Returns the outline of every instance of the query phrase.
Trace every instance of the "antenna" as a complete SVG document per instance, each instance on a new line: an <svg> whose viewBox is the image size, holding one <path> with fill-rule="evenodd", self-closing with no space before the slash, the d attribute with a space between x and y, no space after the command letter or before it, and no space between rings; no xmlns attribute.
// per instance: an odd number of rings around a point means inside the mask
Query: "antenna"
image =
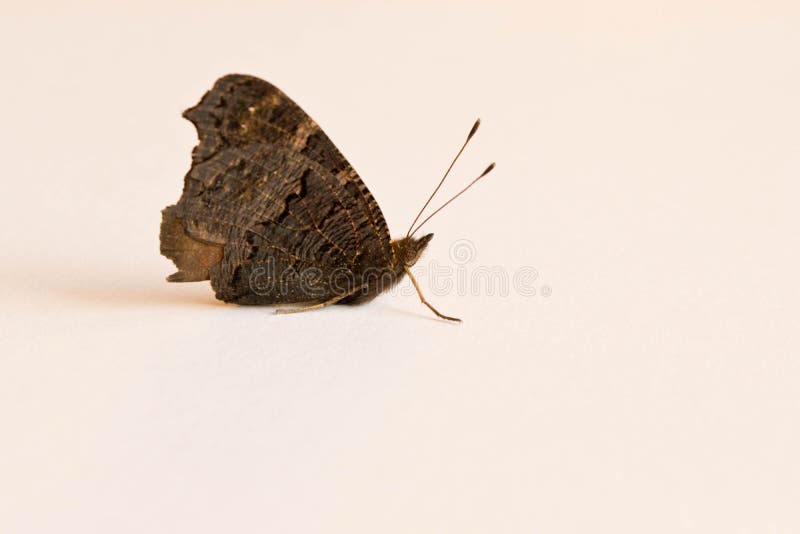
<svg viewBox="0 0 800 534"><path fill-rule="evenodd" d="M474 124L462 146L446 171L444 175L419 212L409 227L406 238L412 235L411 230L442 185L451 170L472 137L474 136L480 125L480 119L478 118Z"/></svg>
<svg viewBox="0 0 800 534"><path fill-rule="evenodd" d="M478 181L489 173L495 168L495 164L493 161L482 173L459 192L438 208L421 222L416 228L408 234L408 238L412 236L429 220L440 211L473 186Z"/></svg>

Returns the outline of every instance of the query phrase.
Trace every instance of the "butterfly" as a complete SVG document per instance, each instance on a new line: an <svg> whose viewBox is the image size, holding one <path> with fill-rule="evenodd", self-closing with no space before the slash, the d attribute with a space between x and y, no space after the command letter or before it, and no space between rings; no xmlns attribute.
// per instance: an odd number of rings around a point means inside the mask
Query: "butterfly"
<svg viewBox="0 0 800 534"><path fill-rule="evenodd" d="M189 282L209 280L218 300L239 304L296 305L275 310L280 314L317 309L334 304L355 304L369 301L408 275L425 306L442 319L460 320L440 313L426 300L410 269L417 261L434 235L413 236L423 224L494 168L493 162L481 175L415 227L415 225L481 123L478 119L449 168L403 237L392 240L381 210L362 180L322 130L298 105L270 83L252 76L235 74L222 76L197 104L182 114L195 125L199 138L179 201L161 211L160 250L179 270L166 279L171 282Z"/></svg>

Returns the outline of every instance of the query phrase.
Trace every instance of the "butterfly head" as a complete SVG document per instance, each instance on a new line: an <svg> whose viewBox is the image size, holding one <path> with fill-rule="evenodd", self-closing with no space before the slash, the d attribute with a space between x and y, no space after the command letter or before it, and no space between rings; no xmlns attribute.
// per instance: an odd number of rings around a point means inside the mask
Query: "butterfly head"
<svg viewBox="0 0 800 534"><path fill-rule="evenodd" d="M419 238L407 237L393 241L395 256L397 264L400 268L413 266L417 262L433 236L432 232Z"/></svg>

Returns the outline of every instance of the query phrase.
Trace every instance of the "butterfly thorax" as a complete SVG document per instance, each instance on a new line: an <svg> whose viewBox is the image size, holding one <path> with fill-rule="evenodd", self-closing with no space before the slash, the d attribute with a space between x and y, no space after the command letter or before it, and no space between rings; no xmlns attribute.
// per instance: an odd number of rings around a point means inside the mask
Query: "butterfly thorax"
<svg viewBox="0 0 800 534"><path fill-rule="evenodd" d="M374 298L379 294L388 290L399 282L406 274L406 270L415 264L434 235L428 234L420 238L405 237L391 241L392 259L387 269L367 270L361 275L363 284L360 290L350 297L342 300L342 304L353 304L366 302Z"/></svg>

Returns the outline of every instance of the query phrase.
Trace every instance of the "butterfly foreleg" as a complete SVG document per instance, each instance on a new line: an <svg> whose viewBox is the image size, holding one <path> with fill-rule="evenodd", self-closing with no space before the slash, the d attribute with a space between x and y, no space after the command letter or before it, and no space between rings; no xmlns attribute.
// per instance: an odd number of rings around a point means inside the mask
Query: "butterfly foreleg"
<svg viewBox="0 0 800 534"><path fill-rule="evenodd" d="M420 298L421 302L429 308L434 314L443 319L456 322L461 322L461 319L453 317L447 316L441 313L428 302L424 296L415 278L408 267L405 267L405 271L412 282Z"/></svg>

